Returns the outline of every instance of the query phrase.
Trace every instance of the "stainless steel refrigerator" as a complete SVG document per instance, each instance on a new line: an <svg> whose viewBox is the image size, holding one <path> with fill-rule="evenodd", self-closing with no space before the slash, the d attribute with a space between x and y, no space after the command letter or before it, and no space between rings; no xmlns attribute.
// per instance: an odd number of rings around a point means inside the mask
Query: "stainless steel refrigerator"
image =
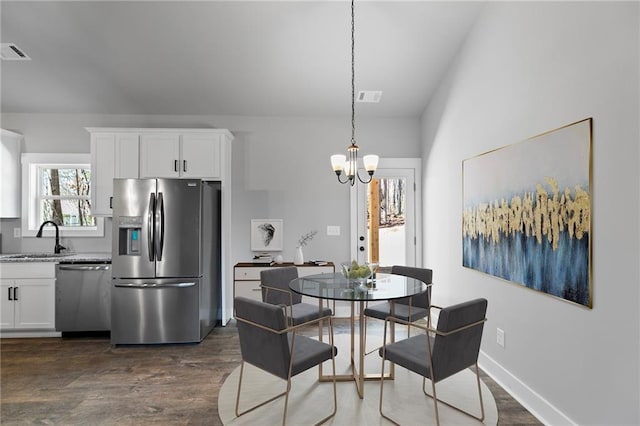
<svg viewBox="0 0 640 426"><path fill-rule="evenodd" d="M111 316L111 344L146 344L199 342L209 333L221 316L220 299L221 273L220 216L220 183L188 179L114 179L112 261Z"/></svg>

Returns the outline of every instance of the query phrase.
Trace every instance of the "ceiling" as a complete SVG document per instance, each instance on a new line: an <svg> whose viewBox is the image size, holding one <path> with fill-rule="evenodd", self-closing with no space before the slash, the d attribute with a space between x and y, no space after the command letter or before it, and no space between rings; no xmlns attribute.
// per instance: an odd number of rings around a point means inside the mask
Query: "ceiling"
<svg viewBox="0 0 640 426"><path fill-rule="evenodd" d="M30 57L32 61L1 61L1 107L3 113L66 113L285 116L332 116L349 114L351 105L350 6L349 1L137 1L1 1L1 42L14 43ZM357 114L381 117L416 117L421 114L476 19L484 3L477 1L357 1L356 6L356 90L382 90L381 103L356 104Z"/></svg>

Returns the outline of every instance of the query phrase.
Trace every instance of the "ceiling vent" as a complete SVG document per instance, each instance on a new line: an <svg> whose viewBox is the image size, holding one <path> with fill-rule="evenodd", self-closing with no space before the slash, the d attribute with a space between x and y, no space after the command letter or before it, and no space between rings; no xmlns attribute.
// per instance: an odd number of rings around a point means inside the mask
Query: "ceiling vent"
<svg viewBox="0 0 640 426"><path fill-rule="evenodd" d="M357 102L370 103L379 103L382 95L382 91L359 91L357 97Z"/></svg>
<svg viewBox="0 0 640 426"><path fill-rule="evenodd" d="M31 58L24 53L25 52L13 43L0 43L0 59L5 60L31 60Z"/></svg>

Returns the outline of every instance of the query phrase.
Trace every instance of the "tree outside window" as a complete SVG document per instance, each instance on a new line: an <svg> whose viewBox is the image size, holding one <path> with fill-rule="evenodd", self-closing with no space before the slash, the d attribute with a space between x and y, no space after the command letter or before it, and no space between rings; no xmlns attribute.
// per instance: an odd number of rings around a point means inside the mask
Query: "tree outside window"
<svg viewBox="0 0 640 426"><path fill-rule="evenodd" d="M91 213L90 189L91 175L90 168L73 165L56 167L44 166L39 166L39 194L38 207L42 222L50 220L60 226L69 227L96 227L95 219Z"/></svg>

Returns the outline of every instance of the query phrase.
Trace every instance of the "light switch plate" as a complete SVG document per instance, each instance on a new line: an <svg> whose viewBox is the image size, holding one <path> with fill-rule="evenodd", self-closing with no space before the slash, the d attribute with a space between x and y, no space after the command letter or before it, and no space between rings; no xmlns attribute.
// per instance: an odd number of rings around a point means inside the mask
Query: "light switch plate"
<svg viewBox="0 0 640 426"><path fill-rule="evenodd" d="M13 234L14 238L20 238L21 236L21 228L14 228L13 230Z"/></svg>
<svg viewBox="0 0 640 426"><path fill-rule="evenodd" d="M327 226L327 236L339 236L340 234L340 226Z"/></svg>
<svg viewBox="0 0 640 426"><path fill-rule="evenodd" d="M504 348L505 346L505 333L503 329L497 328L497 344L502 347Z"/></svg>

